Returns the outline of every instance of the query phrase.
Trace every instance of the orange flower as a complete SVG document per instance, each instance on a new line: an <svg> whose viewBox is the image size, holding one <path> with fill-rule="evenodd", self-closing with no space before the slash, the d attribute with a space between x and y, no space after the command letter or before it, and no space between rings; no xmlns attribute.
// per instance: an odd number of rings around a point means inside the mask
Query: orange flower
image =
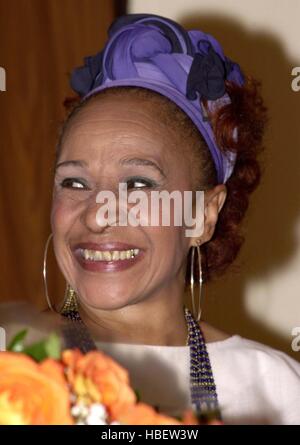
<svg viewBox="0 0 300 445"><path fill-rule="evenodd" d="M146 404L142 403L138 403L135 405L130 406L127 410L120 413L118 420L121 424L130 425L178 425L183 424L174 418L158 413L150 406Z"/></svg>
<svg viewBox="0 0 300 445"><path fill-rule="evenodd" d="M62 364L51 359L48 359L39 364L33 361L31 358L20 353L6 352L0 352L0 424L4 425L11 424L35 425L72 424L73 422L69 412L70 409L68 388L64 377Z"/></svg>
<svg viewBox="0 0 300 445"><path fill-rule="evenodd" d="M66 376L74 392L80 400L87 404L97 402L105 405L112 419L115 420L118 415L136 402L136 397L134 392L129 385L129 381L128 372L124 369L108 356L99 351L92 351L84 355L78 350L65 350L62 355L62 360L66 367Z"/></svg>

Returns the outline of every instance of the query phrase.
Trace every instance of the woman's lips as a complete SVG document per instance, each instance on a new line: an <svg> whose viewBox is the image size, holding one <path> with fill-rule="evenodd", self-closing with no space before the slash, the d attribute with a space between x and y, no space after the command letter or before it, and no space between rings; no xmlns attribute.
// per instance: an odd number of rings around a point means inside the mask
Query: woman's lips
<svg viewBox="0 0 300 445"><path fill-rule="evenodd" d="M121 271L132 267L144 257L144 251L140 248L134 245L129 244L120 242L107 242L103 243L83 242L75 245L72 249L75 258L82 268L88 271L97 272L112 272ZM101 252L108 251L112 253L114 251L125 251L129 250L136 251L137 248L139 252L133 257L124 259L112 260L103 260L88 259L84 258L83 253L84 250L95 251L99 251Z"/></svg>

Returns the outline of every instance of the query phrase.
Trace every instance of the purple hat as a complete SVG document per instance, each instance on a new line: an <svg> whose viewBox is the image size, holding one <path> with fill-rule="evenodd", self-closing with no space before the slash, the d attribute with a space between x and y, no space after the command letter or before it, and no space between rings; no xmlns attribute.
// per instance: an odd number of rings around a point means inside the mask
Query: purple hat
<svg viewBox="0 0 300 445"><path fill-rule="evenodd" d="M241 86L244 84L244 77L238 65L225 56L219 43L214 37L199 30L193 30L187 31L177 23L167 18L150 14L129 14L117 18L108 29L108 40L102 50L94 56L84 57L85 66L74 69L71 78L71 86L84 100L99 91L110 87L121 86L134 86L146 88L158 92L177 104L190 118L199 130L206 142L216 167L218 183L225 183L232 173L235 164L236 154L232 152L222 153L218 146L211 126L199 99L203 98L207 100L207 105L210 110L217 109L231 101L225 89L225 80L229 80ZM235 137L237 132L235 128Z"/></svg>

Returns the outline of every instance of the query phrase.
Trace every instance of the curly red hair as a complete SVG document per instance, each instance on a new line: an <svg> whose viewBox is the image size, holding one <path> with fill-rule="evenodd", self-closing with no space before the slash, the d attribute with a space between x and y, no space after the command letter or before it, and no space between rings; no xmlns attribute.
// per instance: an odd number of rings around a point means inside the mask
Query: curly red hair
<svg viewBox="0 0 300 445"><path fill-rule="evenodd" d="M241 87L226 81L226 90L231 99L231 104L226 105L213 115L210 116L215 136L220 149L225 152L229 150L238 153L233 173L226 183L227 189L227 196L224 206L220 212L213 237L209 242L203 245L203 265L207 280L223 273L236 258L244 241L240 226L249 205L249 198L260 182L262 170L258 157L264 148L262 142L267 119L267 111L260 93L260 82L251 78L247 78L245 85ZM235 141L233 131L236 126L238 137Z"/></svg>

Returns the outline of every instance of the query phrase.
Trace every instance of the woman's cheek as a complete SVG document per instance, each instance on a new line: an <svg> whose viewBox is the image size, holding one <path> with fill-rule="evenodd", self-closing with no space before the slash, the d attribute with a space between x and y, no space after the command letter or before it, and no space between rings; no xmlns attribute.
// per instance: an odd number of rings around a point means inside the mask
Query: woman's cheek
<svg viewBox="0 0 300 445"><path fill-rule="evenodd" d="M63 214L62 208L56 198L54 198L52 203L51 214L50 221L51 219L51 225L52 231L54 234L58 230L60 226L59 221L62 220L62 212Z"/></svg>
<svg viewBox="0 0 300 445"><path fill-rule="evenodd" d="M51 214L51 224L53 236L53 243L56 259L60 269L65 277L66 280L70 280L71 276L70 270L70 260L69 241L72 236L74 229L74 224L78 219L74 206L67 200L57 197L53 200Z"/></svg>
<svg viewBox="0 0 300 445"><path fill-rule="evenodd" d="M51 225L53 233L58 233L67 231L70 224L74 217L75 209L68 201L58 196L53 199L51 214Z"/></svg>

